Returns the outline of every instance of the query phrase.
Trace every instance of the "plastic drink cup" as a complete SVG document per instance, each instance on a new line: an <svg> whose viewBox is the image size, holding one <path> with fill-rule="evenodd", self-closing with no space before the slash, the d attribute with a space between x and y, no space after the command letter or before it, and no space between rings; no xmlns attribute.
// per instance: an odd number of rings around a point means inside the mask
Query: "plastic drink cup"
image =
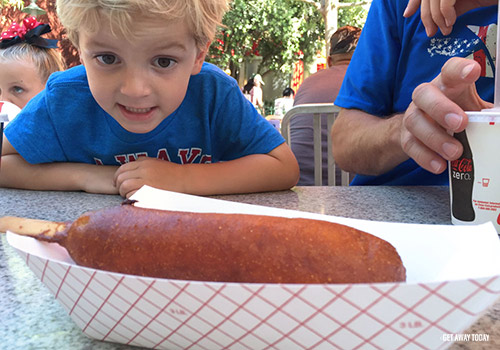
<svg viewBox="0 0 500 350"><path fill-rule="evenodd" d="M464 151L459 159L449 162L450 192L451 214L453 224L479 224L491 221L500 235L500 159L499 155L500 149L500 110L491 109L478 112L467 112L469 123L466 129L462 132L454 135L463 145Z"/></svg>
<svg viewBox="0 0 500 350"><path fill-rule="evenodd" d="M466 112L469 118L468 127L462 132L454 135L462 144L464 149L462 156L457 160L449 162L450 196L452 224L479 224L491 221L500 235L500 107L500 45L497 45L495 75L494 108L483 110L479 112ZM497 43L500 38L500 26L497 26ZM497 24L500 19L500 12L498 12Z"/></svg>

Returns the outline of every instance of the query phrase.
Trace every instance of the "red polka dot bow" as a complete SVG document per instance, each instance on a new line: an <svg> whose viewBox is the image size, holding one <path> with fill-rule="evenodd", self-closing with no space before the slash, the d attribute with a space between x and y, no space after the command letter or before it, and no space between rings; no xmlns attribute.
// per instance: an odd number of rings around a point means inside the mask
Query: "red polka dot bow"
<svg viewBox="0 0 500 350"><path fill-rule="evenodd" d="M23 42L36 46L44 48L57 48L57 40L51 39L45 39L40 36L47 33L51 31L50 25L38 22L36 17L32 16L23 20L23 23L20 25L15 22L14 21L8 30L0 34L0 48L5 48Z"/></svg>

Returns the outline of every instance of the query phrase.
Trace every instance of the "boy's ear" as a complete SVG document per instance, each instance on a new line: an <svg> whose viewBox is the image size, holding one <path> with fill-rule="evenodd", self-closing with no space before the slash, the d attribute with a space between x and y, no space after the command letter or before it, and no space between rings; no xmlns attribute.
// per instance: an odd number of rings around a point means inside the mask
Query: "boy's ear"
<svg viewBox="0 0 500 350"><path fill-rule="evenodd" d="M83 65L85 65L84 62L81 57L82 57L81 54L80 48L79 50L78 48L77 51L80 63Z"/></svg>
<svg viewBox="0 0 500 350"><path fill-rule="evenodd" d="M198 54L197 54L193 68L191 75L195 75L199 73L200 72L207 53L212 42L208 42L203 49L199 50Z"/></svg>

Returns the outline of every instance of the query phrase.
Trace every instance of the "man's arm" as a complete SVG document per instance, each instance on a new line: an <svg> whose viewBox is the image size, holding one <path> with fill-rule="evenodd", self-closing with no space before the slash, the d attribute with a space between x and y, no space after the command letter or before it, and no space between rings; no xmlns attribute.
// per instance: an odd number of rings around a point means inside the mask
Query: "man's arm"
<svg viewBox="0 0 500 350"><path fill-rule="evenodd" d="M391 169L410 157L423 168L436 174L442 173L446 169L447 161L458 159L462 153L462 145L451 134L465 130L468 120L464 111L475 111L492 107L491 103L481 100L474 85L480 74L481 69L478 63L472 60L461 58L451 58L443 67L441 72L432 82L419 85L412 94L413 101L403 115L399 114L387 119L379 118L358 110L342 110L332 129L333 156L342 169L366 175L379 175Z"/></svg>
<svg viewBox="0 0 500 350"><path fill-rule="evenodd" d="M365 175L379 175L388 171L409 158L403 151L401 147L400 138L401 132L402 114L394 115L387 118L381 118L356 109L342 109L333 126L331 131L332 137L332 147L334 159L343 170Z"/></svg>
<svg viewBox="0 0 500 350"><path fill-rule="evenodd" d="M60 163L30 164L21 157L6 138L4 136L2 151L2 157L0 165L0 187L4 187L37 190L84 191L94 193L118 194L118 190L114 185L113 178L114 174L118 167L112 166L99 166L90 164L76 163Z"/></svg>
<svg viewBox="0 0 500 350"><path fill-rule="evenodd" d="M245 193L282 190L289 189L297 183L299 176L299 170L297 162L291 150L286 144L282 144L267 154L253 154L234 160L209 164L187 164L181 165L153 158L141 157L136 161L122 165L116 173L115 179L121 195L126 197L130 196L144 184L163 189L190 194L203 195Z"/></svg>

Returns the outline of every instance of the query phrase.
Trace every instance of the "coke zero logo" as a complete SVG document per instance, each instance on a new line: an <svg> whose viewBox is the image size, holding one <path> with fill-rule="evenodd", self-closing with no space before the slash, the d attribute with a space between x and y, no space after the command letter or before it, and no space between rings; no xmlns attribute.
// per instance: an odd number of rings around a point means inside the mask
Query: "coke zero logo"
<svg viewBox="0 0 500 350"><path fill-rule="evenodd" d="M460 158L462 159L455 160L451 162L451 166L453 170L464 173L467 172L472 172L473 168L473 163L472 159L466 158Z"/></svg>

